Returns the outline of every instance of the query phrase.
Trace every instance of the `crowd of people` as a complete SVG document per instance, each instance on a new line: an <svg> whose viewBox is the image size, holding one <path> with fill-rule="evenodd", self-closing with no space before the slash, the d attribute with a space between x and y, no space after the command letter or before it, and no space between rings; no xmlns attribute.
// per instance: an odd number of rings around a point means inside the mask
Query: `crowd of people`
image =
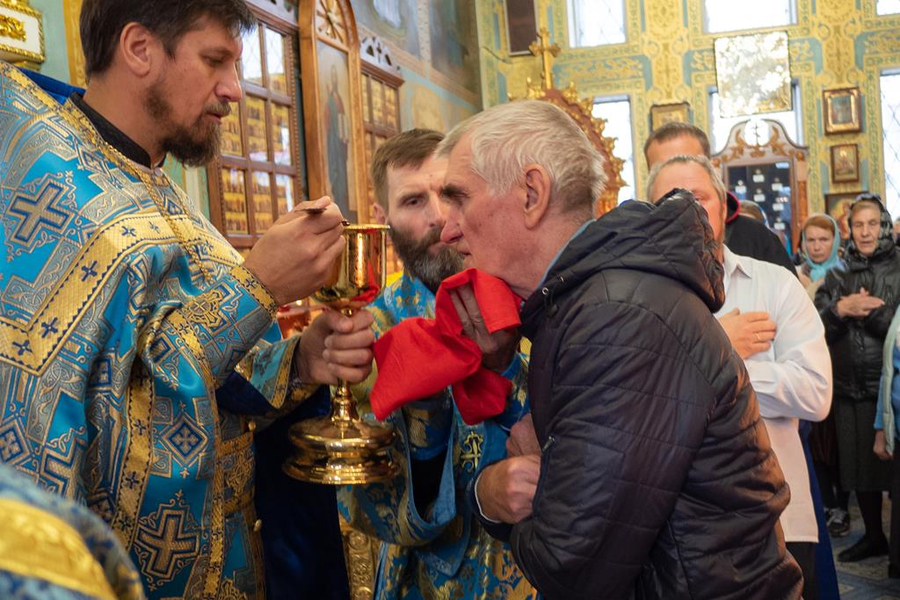
<svg viewBox="0 0 900 600"><path fill-rule="evenodd" d="M729 192L711 162L708 136L694 125L672 123L655 130L643 148L650 174L646 192L596 220L594 206L606 183L602 157L574 121L552 103L526 99L489 108L444 133L414 128L383 143L372 158L376 218L386 225L405 270L369 308L348 317L326 310L301 335L282 339L274 320L277 306L308 296L323 284L342 248L342 211L327 197L285 214L241 258L160 167L168 154L187 164L203 164L216 154L220 121L242 94L236 72L241 36L255 21L243 0L84 0L80 23L90 85L82 91L0 62L0 199L4 256L0 273L0 596L20 598L349 598L338 515L379 543L374 592L376 599L835 598L838 593L829 539L849 532L848 495L854 492L866 531L838 560L856 561L889 554L888 575L900 578L900 501L893 504L889 539L881 521L884 491L900 494L900 339L900 259L889 215L877 195L861 195L850 208L847 240L833 218L816 214L804 223L796 266L776 236ZM373 346L423 320L441 320L448 315L476 358L478 378L405 403L385 417L394 425L400 475L390 481L333 488L292 481L279 467L291 449L288 427L327 408L330 384L347 379L365 408L374 397ZM517 326L493 327L484 310L503 299L514 302ZM441 360L407 348L397 360L414 379L423 363ZM501 408L474 419L469 409L491 393ZM471 284L444 287L469 272Z"/></svg>

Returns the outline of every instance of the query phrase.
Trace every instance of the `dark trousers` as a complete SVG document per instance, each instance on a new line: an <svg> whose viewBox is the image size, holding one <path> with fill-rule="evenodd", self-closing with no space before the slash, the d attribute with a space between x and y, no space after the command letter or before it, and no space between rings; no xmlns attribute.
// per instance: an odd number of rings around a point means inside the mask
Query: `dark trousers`
<svg viewBox="0 0 900 600"><path fill-rule="evenodd" d="M816 544L805 542L787 542L786 547L800 567L804 578L804 584L802 596L803 600L818 600L818 589L816 576L815 559L815 552Z"/></svg>
<svg viewBox="0 0 900 600"><path fill-rule="evenodd" d="M824 506L827 509L840 508L848 512L849 498L849 492L843 491L840 486L839 470L837 464L831 465L819 462L814 462L815 473L819 483Z"/></svg>

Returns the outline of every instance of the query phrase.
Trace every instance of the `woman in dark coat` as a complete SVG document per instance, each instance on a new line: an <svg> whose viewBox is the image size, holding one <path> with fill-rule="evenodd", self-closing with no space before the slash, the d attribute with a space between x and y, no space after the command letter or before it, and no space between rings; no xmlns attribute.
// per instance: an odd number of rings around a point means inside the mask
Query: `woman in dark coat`
<svg viewBox="0 0 900 600"><path fill-rule="evenodd" d="M850 209L851 238L845 255L838 266L828 271L824 283L816 293L815 303L823 321L832 359L834 378L833 408L836 422L841 485L844 490L855 491L867 533L858 543L840 553L838 559L845 562L859 561L870 556L888 554L888 544L882 531L881 508L882 491L889 488L889 466L882 463L873 453L874 437L873 427L882 363L882 347L890 323L900 298L900 254L893 240L891 219L877 195L864 194L859 196Z"/></svg>

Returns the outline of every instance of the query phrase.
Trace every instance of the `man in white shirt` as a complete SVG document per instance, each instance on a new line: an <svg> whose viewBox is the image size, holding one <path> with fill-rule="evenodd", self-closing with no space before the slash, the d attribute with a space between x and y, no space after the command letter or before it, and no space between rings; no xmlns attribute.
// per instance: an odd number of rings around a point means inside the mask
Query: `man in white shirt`
<svg viewBox="0 0 900 600"><path fill-rule="evenodd" d="M831 404L832 372L822 323L809 297L797 279L782 267L733 253L723 244L726 207L726 189L706 156L674 156L652 168L649 178L648 198L660 198L674 188L689 189L706 210L716 239L721 245L720 259L724 267L725 305L716 313L735 350L745 362L771 442L791 490L791 502L780 518L788 549L800 565L805 579L803 598L809 600L817 597L815 570L815 545L818 540L818 530L809 487L809 477L798 431L798 420L821 421L827 416Z"/></svg>

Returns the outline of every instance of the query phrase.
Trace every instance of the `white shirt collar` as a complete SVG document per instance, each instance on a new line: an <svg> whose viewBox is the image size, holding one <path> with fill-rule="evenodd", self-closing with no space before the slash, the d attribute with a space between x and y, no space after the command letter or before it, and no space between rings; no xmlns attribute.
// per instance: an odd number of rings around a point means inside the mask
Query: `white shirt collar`
<svg viewBox="0 0 900 600"><path fill-rule="evenodd" d="M740 255L733 253L727 246L723 246L724 250L724 269L726 276L730 277L734 275L735 271L740 270L742 274L749 278L752 278L752 271Z"/></svg>

